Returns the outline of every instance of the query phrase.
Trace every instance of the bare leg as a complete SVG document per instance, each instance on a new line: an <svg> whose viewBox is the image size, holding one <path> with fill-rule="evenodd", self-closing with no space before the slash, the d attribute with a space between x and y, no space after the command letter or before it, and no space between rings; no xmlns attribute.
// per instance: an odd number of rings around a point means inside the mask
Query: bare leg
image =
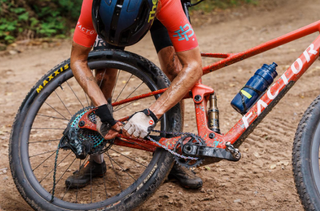
<svg viewBox="0 0 320 211"><path fill-rule="evenodd" d="M103 69L95 70L95 77L97 81L97 82L101 89L106 99L108 99L112 97L112 91L114 87L116 82L116 78L118 70L117 69L113 69L109 68L111 69Z"/></svg>

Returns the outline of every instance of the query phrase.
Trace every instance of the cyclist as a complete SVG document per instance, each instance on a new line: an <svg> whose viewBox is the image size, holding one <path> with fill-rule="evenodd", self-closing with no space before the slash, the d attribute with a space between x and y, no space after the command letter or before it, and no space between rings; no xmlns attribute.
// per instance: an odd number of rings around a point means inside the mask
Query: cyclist
<svg viewBox="0 0 320 211"><path fill-rule="evenodd" d="M149 108L135 114L130 118L123 128L123 133L128 136L144 138L149 133L149 129L154 127L163 114L180 101L190 89L200 78L202 74L200 53L196 37L192 28L187 18L184 13L180 2L176 0L160 0L157 7L157 0L136 0L135 11L128 12L131 5L129 0L124 0L122 6L116 1L103 1L99 4L92 4L92 0L84 0L82 5L81 14L79 18L74 35L71 56L71 67L75 77L80 85L88 95L92 101L93 105L98 107L96 111L97 119L97 129L103 135L105 139L111 139L115 137L122 126L121 122L116 122L112 116L112 109L106 100L111 97L111 94L115 81L117 70L113 69L108 69L107 74L103 74L104 70L96 70L94 77L87 65L87 57L94 43L94 49L103 48L109 48L124 49L124 46L133 44L141 39L150 27L154 19L154 23L150 30L153 41L159 57L161 68L172 82L167 91L154 103ZM106 168L102 155L91 155L89 161L65 181L68 188L82 187L89 183L91 177L99 176ZM175 164L169 176L177 179L180 184L186 188L198 188L202 187L202 180L189 170L181 167ZM131 31L128 35L122 31L125 27L130 28L136 28L139 23L140 31ZM96 15L96 20L92 20L92 8ZM102 85L101 90L95 80L102 81ZM137 22L137 20L148 19L142 24ZM147 11L144 7L147 2L149 6ZM115 20L117 18L117 26L113 27ZM148 15L147 19L142 17ZM136 15L133 19L131 15ZM124 33L128 37L123 37ZM97 34L101 35L102 40Z"/></svg>

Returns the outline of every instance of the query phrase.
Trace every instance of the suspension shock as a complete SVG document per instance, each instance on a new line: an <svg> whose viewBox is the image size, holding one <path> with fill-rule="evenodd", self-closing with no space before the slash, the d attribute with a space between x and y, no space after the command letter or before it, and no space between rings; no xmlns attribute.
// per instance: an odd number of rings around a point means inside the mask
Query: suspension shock
<svg viewBox="0 0 320 211"><path fill-rule="evenodd" d="M217 99L214 93L212 95L211 93L209 100L208 117L208 121L209 129L217 133L220 133L219 120L219 111L217 105Z"/></svg>

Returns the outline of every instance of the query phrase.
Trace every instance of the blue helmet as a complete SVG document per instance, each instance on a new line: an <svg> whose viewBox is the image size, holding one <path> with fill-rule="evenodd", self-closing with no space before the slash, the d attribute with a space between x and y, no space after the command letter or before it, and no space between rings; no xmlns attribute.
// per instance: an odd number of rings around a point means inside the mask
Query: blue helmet
<svg viewBox="0 0 320 211"><path fill-rule="evenodd" d="M105 41L110 44L123 47L135 44L137 42L144 37L144 36L150 28L154 20L156 12L158 0L93 0L92 11L92 18L94 27L99 36Z"/></svg>

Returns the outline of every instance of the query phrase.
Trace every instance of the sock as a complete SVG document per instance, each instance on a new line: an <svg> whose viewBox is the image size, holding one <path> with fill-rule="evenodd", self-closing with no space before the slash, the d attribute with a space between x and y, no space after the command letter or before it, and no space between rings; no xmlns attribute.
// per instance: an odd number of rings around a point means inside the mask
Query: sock
<svg viewBox="0 0 320 211"><path fill-rule="evenodd" d="M103 163L104 159L103 158L103 154L97 154L99 153L91 155L90 156L90 160L92 160L99 164Z"/></svg>

